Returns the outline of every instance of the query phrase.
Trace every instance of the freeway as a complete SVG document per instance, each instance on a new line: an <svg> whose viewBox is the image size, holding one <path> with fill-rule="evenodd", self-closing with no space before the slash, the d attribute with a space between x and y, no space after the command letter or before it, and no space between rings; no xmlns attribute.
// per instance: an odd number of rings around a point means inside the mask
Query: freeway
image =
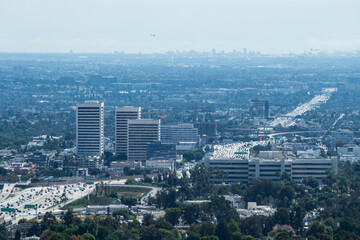
<svg viewBox="0 0 360 240"><path fill-rule="evenodd" d="M17 223L21 218L31 219L42 215L46 212L52 212L55 214L62 212L59 208L81 198L86 196L95 190L95 185L82 183L52 185L35 187L15 191L14 184L10 184L6 183L4 186L5 193L9 193L7 198L0 203L0 206L3 210L0 215L5 217L5 221L12 221L12 223ZM110 186L121 186L130 187L147 188L151 190L148 193L141 197L140 203L144 205L147 203L149 197L154 197L161 188L152 186L134 185L125 185L126 179L119 179L121 180L98 181L93 184L104 184ZM30 205L34 205L38 208L26 208ZM6 210L11 211L11 212L4 211Z"/></svg>
<svg viewBox="0 0 360 240"><path fill-rule="evenodd" d="M310 101L300 105L292 111L288 113L283 117L278 117L271 122L270 125L274 127L278 125L280 125L284 127L288 127L296 125L295 117L300 116L307 112L317 108L322 104L326 103L330 98L332 94L333 93L337 91L337 88L325 88L320 95L317 95L312 99Z"/></svg>
<svg viewBox="0 0 360 240"><path fill-rule="evenodd" d="M38 187L23 189L25 190L15 191L13 190L12 194L8 198L1 202L0 206L4 209L15 209L15 211L10 212L2 211L0 215L5 217L5 221L9 221L16 222L22 218L30 219L42 214L48 211L53 211L57 210L62 206L85 196L95 189L92 185L80 184L79 182L78 184L66 185L55 185L43 187ZM36 205L38 209L30 208L26 208L25 205Z"/></svg>
<svg viewBox="0 0 360 240"><path fill-rule="evenodd" d="M283 132L275 133L267 134L266 136L270 138L272 138L276 136L287 135L299 134L312 133L325 133L325 131L323 130L320 130L316 131L301 131L287 132Z"/></svg>
<svg viewBox="0 0 360 240"><path fill-rule="evenodd" d="M4 201L11 193L16 184L17 183L5 183L2 190L0 197L0 203L4 202Z"/></svg>

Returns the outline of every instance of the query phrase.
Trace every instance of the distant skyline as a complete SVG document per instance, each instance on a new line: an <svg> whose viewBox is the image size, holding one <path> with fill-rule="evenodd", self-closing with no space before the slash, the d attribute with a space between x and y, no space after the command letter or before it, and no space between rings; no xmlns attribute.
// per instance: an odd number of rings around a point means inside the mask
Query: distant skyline
<svg viewBox="0 0 360 240"><path fill-rule="evenodd" d="M347 51L360 50L360 1L356 0L234 0L185 0L179 1L151 0L4 0L0 2L0 52L56 52L65 53L71 50L75 53L104 53L116 51L130 53L160 53L179 50L211 51L214 47L217 51L223 50L229 52L246 48L250 51L259 51L265 53L299 53L313 49L324 51L334 51L343 50Z"/></svg>

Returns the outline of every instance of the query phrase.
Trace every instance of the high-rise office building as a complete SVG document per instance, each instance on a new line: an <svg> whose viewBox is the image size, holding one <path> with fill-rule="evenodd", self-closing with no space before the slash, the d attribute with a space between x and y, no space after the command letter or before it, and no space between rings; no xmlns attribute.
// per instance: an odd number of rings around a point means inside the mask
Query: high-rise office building
<svg viewBox="0 0 360 240"><path fill-rule="evenodd" d="M126 106L124 107L116 107L115 112L115 146L116 154L118 155L123 154L127 154L127 132L128 134L127 127L127 120L132 119L140 119L141 117L141 107L136 107Z"/></svg>
<svg viewBox="0 0 360 240"><path fill-rule="evenodd" d="M127 120L128 125L127 146L127 159L131 161L146 161L147 157L147 152L148 144L152 143L152 142L160 140L160 120L146 119L136 119L134 120Z"/></svg>
<svg viewBox="0 0 360 240"><path fill-rule="evenodd" d="M251 117L266 118L270 117L269 116L269 102L265 100L250 100L249 105L249 110Z"/></svg>
<svg viewBox="0 0 360 240"><path fill-rule="evenodd" d="M77 103L76 108L76 139L77 153L78 155L101 156L104 152L104 103L97 101L86 101Z"/></svg>

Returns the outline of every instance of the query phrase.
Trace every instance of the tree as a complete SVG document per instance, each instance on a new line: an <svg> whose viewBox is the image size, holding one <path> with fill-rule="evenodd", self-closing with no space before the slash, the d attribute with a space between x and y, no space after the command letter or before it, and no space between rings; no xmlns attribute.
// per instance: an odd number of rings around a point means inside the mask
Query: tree
<svg viewBox="0 0 360 240"><path fill-rule="evenodd" d="M273 215L272 219L274 224L278 224L282 225L286 224L290 224L290 214L288 209L284 208L278 208L274 215Z"/></svg>
<svg viewBox="0 0 360 240"><path fill-rule="evenodd" d="M19 230L16 230L15 236L14 240L20 240L21 239L21 235Z"/></svg>
<svg viewBox="0 0 360 240"><path fill-rule="evenodd" d="M86 233L87 231L88 225L84 223L81 223L76 226L78 226L78 230L77 234L82 235Z"/></svg>
<svg viewBox="0 0 360 240"><path fill-rule="evenodd" d="M7 174L7 170L5 168L1 167L0 168L0 175L5 176Z"/></svg>
<svg viewBox="0 0 360 240"><path fill-rule="evenodd" d="M95 240L95 236L89 233L86 233L81 236L85 239L83 240Z"/></svg>
<svg viewBox="0 0 360 240"><path fill-rule="evenodd" d="M295 195L295 191L294 190L291 186L287 185L281 187L278 194L278 197L282 204L280 205L286 207L287 207L288 203L289 202L293 199Z"/></svg>
<svg viewBox="0 0 360 240"><path fill-rule="evenodd" d="M63 218L64 224L68 226L73 223L73 212L70 208L64 215Z"/></svg>
<svg viewBox="0 0 360 240"><path fill-rule="evenodd" d="M71 237L69 235L62 233L56 233L49 239L52 240L71 240Z"/></svg>
<svg viewBox="0 0 360 240"><path fill-rule="evenodd" d="M307 186L309 186L315 189L316 188L319 186L319 183L317 179L311 176L309 177L304 178L302 182Z"/></svg>
<svg viewBox="0 0 360 240"><path fill-rule="evenodd" d="M140 230L140 235L142 240L149 240L160 239L160 236L159 229L154 226L155 225L150 225L148 226L143 226Z"/></svg>
<svg viewBox="0 0 360 240"><path fill-rule="evenodd" d="M244 236L243 240L257 240L255 238L250 235L245 235L247 236Z"/></svg>
<svg viewBox="0 0 360 240"><path fill-rule="evenodd" d="M238 232L233 232L232 235L232 240L242 240L243 239L242 235L240 231L236 231Z"/></svg>
<svg viewBox="0 0 360 240"><path fill-rule="evenodd" d="M124 232L122 230L118 229L114 231L111 235L111 239L114 240L123 240L124 238Z"/></svg>
<svg viewBox="0 0 360 240"><path fill-rule="evenodd" d="M209 190L210 181L210 177L211 173L207 170L204 164L198 164L191 170L190 171L190 177L191 181L193 184L195 192L197 196L201 196Z"/></svg>
<svg viewBox="0 0 360 240"><path fill-rule="evenodd" d="M54 232L50 230L45 230L41 235L41 239L48 240L50 240L53 235L55 235L55 232Z"/></svg>
<svg viewBox="0 0 360 240"><path fill-rule="evenodd" d="M352 232L356 229L358 228L358 224L357 223L354 219L349 217L347 217L343 218L340 222L340 229L344 231Z"/></svg>
<svg viewBox="0 0 360 240"><path fill-rule="evenodd" d="M46 212L41 222L41 226L42 230L44 230L49 229L51 225L55 224L57 221L55 217L52 213L48 212Z"/></svg>
<svg viewBox="0 0 360 240"><path fill-rule="evenodd" d="M121 202L125 205L130 206L128 207L133 206L137 204L137 199L130 196L122 196L121 198Z"/></svg>
<svg viewBox="0 0 360 240"><path fill-rule="evenodd" d="M217 168L215 169L216 173L216 177L217 179L221 179L222 180L227 178L228 174L223 170L219 168Z"/></svg>
<svg viewBox="0 0 360 240"><path fill-rule="evenodd" d="M134 178L128 178L125 183L125 184L130 185L137 185L138 184L138 180L137 182Z"/></svg>
<svg viewBox="0 0 360 240"><path fill-rule="evenodd" d="M331 170L327 170L327 175L325 179L323 179L323 183L331 187L333 187L334 183L336 183L336 177L335 173Z"/></svg>
<svg viewBox="0 0 360 240"><path fill-rule="evenodd" d="M142 223L144 226L148 226L154 223L154 219L152 214L144 214Z"/></svg>
<svg viewBox="0 0 360 240"><path fill-rule="evenodd" d="M224 219L228 221L232 219L237 220L239 216L238 215L236 211L231 205L230 201L225 200L224 196L213 195L210 197L211 201L206 205L208 206L207 210L210 215L214 214L216 218L220 221L220 220Z"/></svg>
<svg viewBox="0 0 360 240"><path fill-rule="evenodd" d="M288 173L284 171L282 175L281 176L280 180L284 182L290 182L291 181L291 177Z"/></svg>
<svg viewBox="0 0 360 240"><path fill-rule="evenodd" d="M181 212L179 208L167 208L166 211L165 215L165 219L169 222L174 225L178 224L180 216L181 216Z"/></svg>
<svg viewBox="0 0 360 240"><path fill-rule="evenodd" d="M35 236L33 235L39 236L41 233L41 228L40 224L36 221L35 223L34 221L32 225L28 231L27 236Z"/></svg>
<svg viewBox="0 0 360 240"><path fill-rule="evenodd" d="M184 219L186 223L190 225L196 222L200 215L200 208L198 204L190 204L188 205L183 205L182 208L182 218Z"/></svg>
<svg viewBox="0 0 360 240"><path fill-rule="evenodd" d="M335 233L334 240L350 240L348 239L355 240L360 240L360 237L353 233L346 231L341 231L336 234Z"/></svg>
<svg viewBox="0 0 360 240"><path fill-rule="evenodd" d="M216 228L216 236L218 236L219 240L231 240L231 234L229 229L227 225L227 222L223 219L221 219L217 225Z"/></svg>
<svg viewBox="0 0 360 240"><path fill-rule="evenodd" d="M277 232L275 235L274 239L277 240L291 240L292 238L288 233L284 232Z"/></svg>
<svg viewBox="0 0 360 240"><path fill-rule="evenodd" d="M104 163L106 166L110 166L110 164L113 160L114 162L116 158L115 158L114 154L108 151L104 151L104 156L103 154L104 158Z"/></svg>
<svg viewBox="0 0 360 240"><path fill-rule="evenodd" d="M215 234L216 226L212 223L209 221L204 221L204 222L200 224L199 228L199 232L201 236L208 236L213 235Z"/></svg>
<svg viewBox="0 0 360 240"><path fill-rule="evenodd" d="M160 217L160 218L156 220L155 224L154 224L156 228L160 229L160 228L169 230L173 229L173 225L170 222L166 221L164 217Z"/></svg>
<svg viewBox="0 0 360 240"><path fill-rule="evenodd" d="M335 220L332 218L327 218L324 220L324 224L327 226L329 226L333 228L333 230L336 226Z"/></svg>
<svg viewBox="0 0 360 240"><path fill-rule="evenodd" d="M164 229L159 229L160 238L166 240L180 240L180 234L179 236L178 232L168 230Z"/></svg>
<svg viewBox="0 0 360 240"><path fill-rule="evenodd" d="M314 221L309 227L306 233L306 236L316 236L317 233L325 233L325 225L321 223L318 221Z"/></svg>
<svg viewBox="0 0 360 240"><path fill-rule="evenodd" d="M99 226L98 229L97 235L97 239L106 240L108 235L108 231L106 227L102 226Z"/></svg>

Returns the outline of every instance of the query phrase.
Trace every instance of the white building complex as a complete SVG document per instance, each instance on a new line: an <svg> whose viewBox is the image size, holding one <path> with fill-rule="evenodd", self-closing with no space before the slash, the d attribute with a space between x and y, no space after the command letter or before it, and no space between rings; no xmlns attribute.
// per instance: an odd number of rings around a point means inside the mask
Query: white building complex
<svg viewBox="0 0 360 240"><path fill-rule="evenodd" d="M200 141L200 137L198 133L198 129L194 127L194 125L190 123L182 123L184 124L172 125L165 125L161 126L161 141L165 143L170 143L177 144L180 142L196 142L198 145Z"/></svg>
<svg viewBox="0 0 360 240"><path fill-rule="evenodd" d="M360 161L360 146L354 145L355 144L350 144L341 147L337 147L337 152L339 160L340 161L345 161L356 162Z"/></svg>
<svg viewBox="0 0 360 240"><path fill-rule="evenodd" d="M233 182L248 183L253 178L270 179L275 181L279 181L283 173L287 173L293 181L300 182L307 177L313 177L321 182L327 175L327 171L330 169L336 173L338 169L337 164L337 157L327 158L311 158L307 159L301 158L290 158L284 156L280 158L261 158L257 157L243 158L213 158L209 156L206 156L205 161L205 167L214 169L214 173L211 178L212 181L221 183L222 182L230 183ZM218 169L221 169L225 175L216 173ZM262 155L266 155L263 152Z"/></svg>
<svg viewBox="0 0 360 240"><path fill-rule="evenodd" d="M152 142L160 140L160 120L146 119L137 119L133 120L127 120L128 135L127 136L127 154L128 160L133 161L146 161L147 157L147 150L148 144L152 143Z"/></svg>
<svg viewBox="0 0 360 240"><path fill-rule="evenodd" d="M141 107L136 107L127 106L123 107L116 107L115 112L115 148L116 154L127 154L127 145L128 122L126 122L130 119L140 119L141 117Z"/></svg>
<svg viewBox="0 0 360 240"><path fill-rule="evenodd" d="M101 156L104 152L104 103L97 101L86 101L77 103L76 108L76 139L77 153L78 155Z"/></svg>

